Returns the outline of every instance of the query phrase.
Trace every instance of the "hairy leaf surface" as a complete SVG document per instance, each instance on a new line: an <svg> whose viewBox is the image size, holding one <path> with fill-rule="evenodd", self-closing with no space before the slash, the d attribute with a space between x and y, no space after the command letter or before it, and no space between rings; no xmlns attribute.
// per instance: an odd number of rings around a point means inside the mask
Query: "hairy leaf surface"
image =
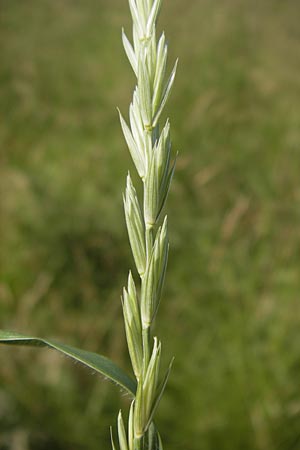
<svg viewBox="0 0 300 450"><path fill-rule="evenodd" d="M39 338L26 336L12 332L0 330L0 343L12 345L24 345L42 347L47 347L58 351L87 367L91 368L116 384L133 396L135 395L136 387L136 383L125 372L109 359L101 355L76 348L68 345L62 344L54 340L43 339Z"/></svg>

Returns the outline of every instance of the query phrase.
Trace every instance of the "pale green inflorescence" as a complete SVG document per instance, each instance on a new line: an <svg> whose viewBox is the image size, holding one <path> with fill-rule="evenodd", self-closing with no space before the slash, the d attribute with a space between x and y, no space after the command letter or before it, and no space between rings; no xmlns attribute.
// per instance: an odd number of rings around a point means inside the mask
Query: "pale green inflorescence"
<svg viewBox="0 0 300 450"><path fill-rule="evenodd" d="M167 47L164 32L157 42L156 33L156 25L162 0L128 0L133 22L133 45L122 31L122 39L126 53L137 79L137 83L129 110L129 126L120 113L121 125L130 153L143 184L143 206L141 206L130 176L128 173L125 193L123 198L126 222L130 244L141 285L138 291L130 271L127 286L123 291L122 302L127 342L133 369L137 382L137 392L130 408L127 431L125 427L121 411L118 416L117 426L119 446L120 450L162 450L162 443L158 432L153 422L153 417L167 382L171 365L162 381L159 381L161 350L161 344L155 336L152 343L151 329L159 304L167 266L168 252L167 216L159 225L161 213L165 204L174 170L175 162L171 165L170 125L168 119L160 131L159 121L173 84L177 65L177 61L170 76L166 77ZM112 437L112 448L117 449Z"/></svg>

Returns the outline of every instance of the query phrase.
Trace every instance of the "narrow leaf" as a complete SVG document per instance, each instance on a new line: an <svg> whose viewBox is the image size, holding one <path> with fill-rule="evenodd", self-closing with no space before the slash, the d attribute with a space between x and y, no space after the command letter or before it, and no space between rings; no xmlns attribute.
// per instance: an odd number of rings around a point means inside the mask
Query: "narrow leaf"
<svg viewBox="0 0 300 450"><path fill-rule="evenodd" d="M120 368L113 362L107 358L101 355L83 350L67 345L59 343L54 340L41 339L41 338L25 336L17 333L0 330L0 343L14 345L25 345L39 347L47 347L58 351L78 362L100 373L104 376L124 389L130 394L134 396L136 389L136 383Z"/></svg>

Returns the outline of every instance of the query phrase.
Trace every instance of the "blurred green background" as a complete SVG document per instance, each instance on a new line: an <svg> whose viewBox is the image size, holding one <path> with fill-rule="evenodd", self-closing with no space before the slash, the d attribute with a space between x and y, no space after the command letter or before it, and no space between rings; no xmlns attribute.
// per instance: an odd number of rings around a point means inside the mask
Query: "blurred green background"
<svg viewBox="0 0 300 450"><path fill-rule="evenodd" d="M170 41L170 64L179 55L178 79L167 111L171 120L174 146L180 153L168 205L171 247L166 286L155 332L163 340L164 366L176 355L172 375L156 418L167 450L300 450L300 181L300 47L300 3L294 0L214 0L165 0L160 22ZM68 343L105 354L129 370L120 304L120 292L133 265L124 224L121 194L128 168L133 169L119 126L116 105L126 114L135 80L121 47L120 30L123 25L130 35L130 19L126 0L0 0L0 56L1 240L0 327L34 335L56 337ZM108 428L120 407L126 410L129 401L115 387L51 351L12 348L0 347L0 450L93 450L110 448Z"/></svg>

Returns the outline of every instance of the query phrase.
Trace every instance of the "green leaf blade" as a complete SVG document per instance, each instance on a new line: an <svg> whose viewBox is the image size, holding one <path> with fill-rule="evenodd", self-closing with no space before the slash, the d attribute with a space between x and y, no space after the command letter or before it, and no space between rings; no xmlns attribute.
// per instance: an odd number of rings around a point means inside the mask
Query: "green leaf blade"
<svg viewBox="0 0 300 450"><path fill-rule="evenodd" d="M103 376L119 386L132 396L135 397L136 385L135 381L128 376L125 372L109 359L99 354L83 350L64 344L59 343L55 340L51 340L28 336L26 336L13 332L0 330L0 344L31 346L36 347L47 347L58 351L68 357L90 368L103 375Z"/></svg>

